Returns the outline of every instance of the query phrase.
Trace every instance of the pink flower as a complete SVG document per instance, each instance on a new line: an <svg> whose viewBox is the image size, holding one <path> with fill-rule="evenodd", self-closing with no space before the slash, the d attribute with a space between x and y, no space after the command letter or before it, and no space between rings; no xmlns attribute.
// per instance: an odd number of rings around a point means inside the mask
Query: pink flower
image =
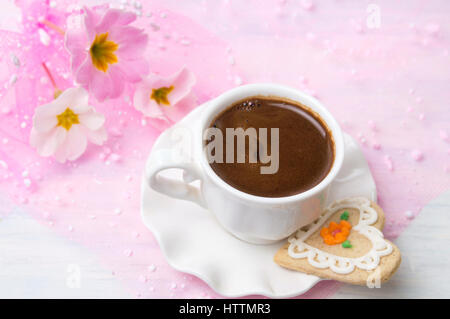
<svg viewBox="0 0 450 319"><path fill-rule="evenodd" d="M92 92L100 102L108 98L117 98L123 93L125 82L135 83L140 81L142 77L148 74L149 67L143 56L148 42L148 36L140 29L128 25L136 19L136 14L115 9L109 9L101 16L85 7L84 30L67 30L65 44L71 55L72 70L76 81L83 87Z"/></svg>
<svg viewBox="0 0 450 319"><path fill-rule="evenodd" d="M182 118L191 110L196 106L196 98L192 88L196 82L194 74L187 69L185 67L173 75L166 77L161 77L153 74L139 84L135 92L134 99L134 107L138 110L142 112L145 116L161 120L171 124L176 122Z"/></svg>
<svg viewBox="0 0 450 319"><path fill-rule="evenodd" d="M48 104L37 107L33 119L33 127L31 131L30 144L35 147L40 155L46 157L53 155L58 161L63 163L67 160L75 160L81 156L86 149L88 140L94 144L101 145L106 141L107 137L106 131L104 127L105 117L101 114L96 112L92 107L88 105L88 92L82 88L70 88L61 93L58 98Z"/></svg>

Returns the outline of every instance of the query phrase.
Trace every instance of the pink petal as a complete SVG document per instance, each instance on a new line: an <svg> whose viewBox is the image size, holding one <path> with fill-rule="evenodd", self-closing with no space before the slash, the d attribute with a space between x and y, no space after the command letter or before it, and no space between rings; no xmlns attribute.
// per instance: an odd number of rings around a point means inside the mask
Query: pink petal
<svg viewBox="0 0 450 319"><path fill-rule="evenodd" d="M89 88L91 77L92 79L92 74L96 71L93 66L91 61L87 59L80 67L76 73L75 76L75 81L86 89L91 89Z"/></svg>
<svg viewBox="0 0 450 319"><path fill-rule="evenodd" d="M103 102L112 92L111 87L112 89L112 85L111 80L108 74L101 71L92 71L89 85L89 89L97 99L98 101Z"/></svg>
<svg viewBox="0 0 450 319"><path fill-rule="evenodd" d="M61 163L65 163L67 159L67 154L66 156L67 151L66 151L67 149L65 145L64 144L55 152L54 156L57 161Z"/></svg>
<svg viewBox="0 0 450 319"><path fill-rule="evenodd" d="M78 29L69 29L65 32L65 36L64 43L66 48L69 52L73 54L75 50L76 51L82 49L86 50L86 45L88 45L88 41L86 33L82 30Z"/></svg>
<svg viewBox="0 0 450 319"><path fill-rule="evenodd" d="M130 60L142 58L148 43L148 36L140 29L134 27L128 26L124 26L126 27L117 28L113 30L110 34L111 40L117 42L119 45L117 52L119 59L119 61L125 59Z"/></svg>
<svg viewBox="0 0 450 319"><path fill-rule="evenodd" d="M88 7L86 5L84 8L85 15L84 19L84 23L88 37L88 42L90 43L95 37L95 26L99 23L100 19L100 16Z"/></svg>
<svg viewBox="0 0 450 319"><path fill-rule="evenodd" d="M99 129L103 126L105 122L105 118L102 114L98 113L93 110L90 111L85 113L78 116L80 123L86 127L90 130L95 130Z"/></svg>
<svg viewBox="0 0 450 319"><path fill-rule="evenodd" d="M82 31L74 29L68 29L65 34L65 45L66 49L70 52L71 56L71 61L72 71L75 72L81 65L85 61L88 56L86 50L86 46L88 45L88 41L86 33Z"/></svg>
<svg viewBox="0 0 450 319"><path fill-rule="evenodd" d="M115 66L111 66L109 72L110 79L111 83L111 93L109 97L112 98L116 98L120 96L123 92L125 87L125 75L122 70L123 69Z"/></svg>
<svg viewBox="0 0 450 319"><path fill-rule="evenodd" d="M102 145L107 139L107 133L105 127L102 126L100 129L94 131L88 130L87 129L86 134L90 142L97 145Z"/></svg>
<svg viewBox="0 0 450 319"><path fill-rule="evenodd" d="M153 118L165 119L165 117L164 113L161 108L154 100L150 99L148 99L148 101L145 106L144 108L140 109L140 110L145 116Z"/></svg>
<svg viewBox="0 0 450 319"><path fill-rule="evenodd" d="M57 126L58 122L57 117L55 116L35 116L33 119L33 126L36 131L40 133L44 133L49 131Z"/></svg>
<svg viewBox="0 0 450 319"><path fill-rule="evenodd" d="M175 105L172 105L168 107L163 107L163 111L166 116L171 122L175 123L182 119L197 106L196 100L196 96L192 93L191 93L185 97Z"/></svg>
<svg viewBox="0 0 450 319"><path fill-rule="evenodd" d="M186 68L182 68L178 73L168 78L174 79L171 81L174 88L169 94L168 97L171 105L175 105L184 98L191 92L193 86L195 85L196 81L194 74Z"/></svg>
<svg viewBox="0 0 450 319"><path fill-rule="evenodd" d="M77 81L82 87L87 89L101 102L108 98L116 98L123 94L125 82L127 76L123 70L128 67L127 73L133 74L132 65L128 64L120 63L110 66L107 73L98 70L93 66L91 61L89 60L82 65L78 71L76 78ZM138 77L138 81L142 78Z"/></svg>
<svg viewBox="0 0 450 319"><path fill-rule="evenodd" d="M125 76L127 81L134 83L141 81L143 77L147 75L149 71L149 65L146 60L140 59L138 60L121 60L120 64L120 68L123 72Z"/></svg>
<svg viewBox="0 0 450 319"><path fill-rule="evenodd" d="M152 88L169 87L172 85L173 79L169 77L162 77L158 75L154 74L150 74L147 78L146 82L148 83L151 89L150 88L150 93Z"/></svg>
<svg viewBox="0 0 450 319"><path fill-rule="evenodd" d="M66 37L66 46L71 54L71 59L72 69L75 75L75 79L82 87L86 89L100 101L103 101L108 98L117 98L122 94L125 88L125 82L130 82L134 83L142 80L143 76L147 75L149 71L149 64L142 58L148 41L147 35L140 29L127 25L136 19L136 14L115 9L108 9L102 17L95 12L86 7L84 20L87 36L84 37L76 32L69 33ZM110 65L107 72L101 72L94 67L87 50L96 34L108 32L110 39L118 43L119 47L116 53L119 61L117 64Z"/></svg>
<svg viewBox="0 0 450 319"><path fill-rule="evenodd" d="M56 99L49 103L44 105L38 106L35 110L35 116L40 117L56 116L57 115L61 113L65 110L65 106L62 102L61 104L59 99Z"/></svg>
<svg viewBox="0 0 450 319"><path fill-rule="evenodd" d="M35 147L40 155L45 157L53 155L60 146L64 141L68 132L64 128L60 127L56 127L49 132L43 133L39 133L33 128L31 131L30 140L30 144Z"/></svg>
<svg viewBox="0 0 450 319"><path fill-rule="evenodd" d="M136 19L136 15L133 13L120 10L116 9L109 9L104 15L102 19L95 29L97 33L103 33L108 32L116 25L126 25L132 22Z"/></svg>
<svg viewBox="0 0 450 319"><path fill-rule="evenodd" d="M87 145L87 138L79 125L73 125L71 129L69 130L67 135L66 146L68 150L68 160L75 160L83 154L86 149Z"/></svg>
<svg viewBox="0 0 450 319"><path fill-rule="evenodd" d="M148 81L143 82L145 83L140 84L136 90L134 95L134 99L133 103L135 108L146 116L154 118L163 118L164 116L162 111L160 107L154 100L150 99L150 94L152 90L151 86Z"/></svg>
<svg viewBox="0 0 450 319"><path fill-rule="evenodd" d="M153 118L150 122L149 120L150 125L159 131L163 131L172 125L166 118L160 119Z"/></svg>
<svg viewBox="0 0 450 319"><path fill-rule="evenodd" d="M57 101L63 105L67 108L70 108L74 113L79 114L89 111L92 108L88 104L88 100L89 96L87 91L84 88L78 87L74 88L70 88L66 90L58 97Z"/></svg>
<svg viewBox="0 0 450 319"><path fill-rule="evenodd" d="M38 132L46 132L56 126L57 122L56 116L61 113L65 110L65 105L63 104L57 99L52 102L48 104L42 105L35 109L35 113L33 117L33 125Z"/></svg>
<svg viewBox="0 0 450 319"><path fill-rule="evenodd" d="M87 145L87 139L80 125L73 125L68 132L65 140L61 147L56 151L55 156L56 159L61 162L65 162L67 159L72 161L77 159L83 154L86 149Z"/></svg>
<svg viewBox="0 0 450 319"><path fill-rule="evenodd" d="M71 67L73 74L77 74L77 72L83 64L89 57L85 50L80 50L76 51L73 51L75 52L71 55L70 62Z"/></svg>

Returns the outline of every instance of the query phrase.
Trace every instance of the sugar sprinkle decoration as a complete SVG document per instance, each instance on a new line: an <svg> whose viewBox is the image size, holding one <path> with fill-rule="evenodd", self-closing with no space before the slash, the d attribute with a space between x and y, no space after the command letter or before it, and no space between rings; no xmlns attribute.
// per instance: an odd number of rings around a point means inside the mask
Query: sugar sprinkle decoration
<svg viewBox="0 0 450 319"><path fill-rule="evenodd" d="M133 255L133 251L130 249L125 249L124 252L123 252L126 257L132 257Z"/></svg>
<svg viewBox="0 0 450 319"><path fill-rule="evenodd" d="M423 160L424 156L423 152L419 150L416 149L411 152L411 156L414 160L418 162Z"/></svg>
<svg viewBox="0 0 450 319"><path fill-rule="evenodd" d="M393 171L393 163L391 157L392 156L386 155L385 155L383 159L384 164L385 164L389 171Z"/></svg>
<svg viewBox="0 0 450 319"><path fill-rule="evenodd" d="M405 212L405 216L409 219L413 219L414 217L414 213L411 211L409 210Z"/></svg>

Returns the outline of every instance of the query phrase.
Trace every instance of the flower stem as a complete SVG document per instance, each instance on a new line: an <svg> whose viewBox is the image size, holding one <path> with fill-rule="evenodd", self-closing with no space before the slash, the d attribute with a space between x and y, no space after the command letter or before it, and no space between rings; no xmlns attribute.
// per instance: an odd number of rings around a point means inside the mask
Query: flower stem
<svg viewBox="0 0 450 319"><path fill-rule="evenodd" d="M63 92L57 87L56 82L53 76L45 63L46 62L42 62L42 65L47 75L51 82L54 89L54 97L55 99Z"/></svg>
<svg viewBox="0 0 450 319"><path fill-rule="evenodd" d="M65 32L63 29L51 22L47 20L43 20L42 23L48 27L52 29L58 33L64 36Z"/></svg>

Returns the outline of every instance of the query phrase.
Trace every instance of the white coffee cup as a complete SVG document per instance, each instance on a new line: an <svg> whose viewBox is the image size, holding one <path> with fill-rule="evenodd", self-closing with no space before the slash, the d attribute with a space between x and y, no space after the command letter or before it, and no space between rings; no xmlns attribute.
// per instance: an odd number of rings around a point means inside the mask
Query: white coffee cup
<svg viewBox="0 0 450 319"><path fill-rule="evenodd" d="M312 97L293 88L272 84L251 84L232 89L207 103L199 114L197 120L188 126L171 128L163 133L155 143L146 165L146 177L150 187L159 192L175 198L192 201L207 209L214 214L218 221L225 229L238 238L251 243L262 244L271 243L285 238L298 229L314 221L323 210L327 199L329 187L341 168L344 156L344 144L341 129L336 121L322 104ZM279 97L299 102L318 114L326 124L332 136L335 147L335 156L333 164L327 176L316 186L306 191L292 196L275 198L251 195L234 188L218 177L209 164L204 145L203 134L215 117L228 107L240 100L254 96L262 96ZM183 178L178 180L163 176L159 173L171 168L183 169ZM193 180L200 180L200 187L191 184ZM180 142L184 151L179 150ZM170 211L166 217L170 220Z"/></svg>

